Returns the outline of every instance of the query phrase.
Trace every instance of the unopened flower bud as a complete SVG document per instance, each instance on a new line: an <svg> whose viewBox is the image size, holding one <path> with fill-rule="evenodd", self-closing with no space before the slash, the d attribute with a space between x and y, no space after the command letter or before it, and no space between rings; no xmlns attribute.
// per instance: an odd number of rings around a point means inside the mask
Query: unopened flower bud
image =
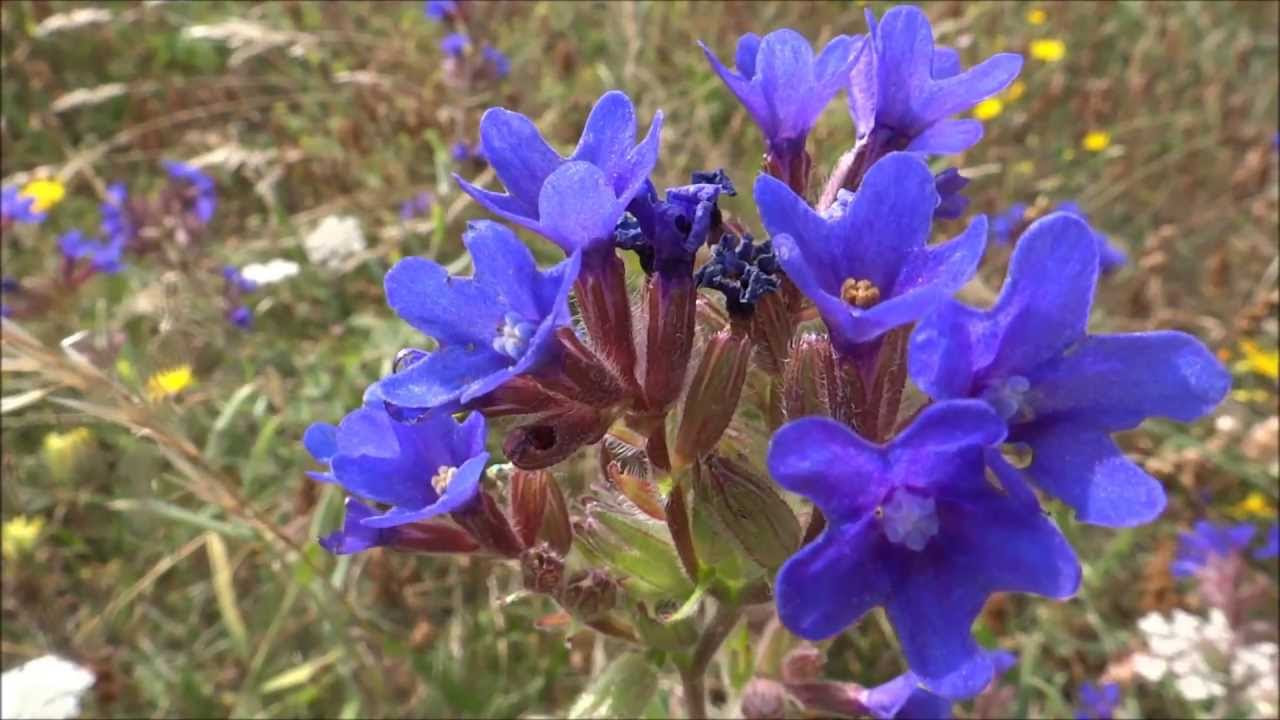
<svg viewBox="0 0 1280 720"><path fill-rule="evenodd" d="M389 536L387 546L397 550L412 552L443 554L468 553L477 551L481 547L472 536L462 529L454 525L442 522L430 521L422 521L387 529Z"/></svg>
<svg viewBox="0 0 1280 720"><path fill-rule="evenodd" d="M648 317L643 384L646 410L658 414L677 398L681 392L693 345L697 295L693 277L659 273L649 278Z"/></svg>
<svg viewBox="0 0 1280 720"><path fill-rule="evenodd" d="M548 486L554 483L552 476L547 471L529 471L516 469L511 475L508 485L512 520L516 531L525 546L532 546L537 542L547 502Z"/></svg>
<svg viewBox="0 0 1280 720"><path fill-rule="evenodd" d="M828 416L852 426L856 408L862 405L861 384L854 368L835 356L828 338L807 332L797 340L783 373L783 410L787 420L816 415Z"/></svg>
<svg viewBox="0 0 1280 720"><path fill-rule="evenodd" d="M453 512L451 517L485 548L499 555L509 558L518 557L525 548L507 518L488 493L481 490L473 502L461 510Z"/></svg>
<svg viewBox="0 0 1280 720"><path fill-rule="evenodd" d="M594 619L614 608L617 598L617 583L603 570L593 569L574 576L569 580L561 594L561 604L576 616L585 620Z"/></svg>
<svg viewBox="0 0 1280 720"><path fill-rule="evenodd" d="M715 334L707 343L687 394L672 457L672 468L687 466L699 457L713 450L732 419L738 405L751 353L751 344L746 332L730 327Z"/></svg>
<svg viewBox="0 0 1280 720"><path fill-rule="evenodd" d="M771 718L779 718L785 716L786 695L785 688L779 683L771 679L757 677L751 679L744 689L741 701L741 712L743 717L749 720Z"/></svg>
<svg viewBox="0 0 1280 720"><path fill-rule="evenodd" d="M539 543L523 551L520 558L523 584L526 589L536 593L554 595L559 592L564 576L564 557L547 543Z"/></svg>
<svg viewBox="0 0 1280 720"><path fill-rule="evenodd" d="M806 683L816 681L823 673L825 658L823 654L816 646L806 644L795 648L786 654L782 663L782 676L785 682L792 683Z"/></svg>
<svg viewBox="0 0 1280 720"><path fill-rule="evenodd" d="M712 455L699 463L693 475L696 508L708 507L718 523L728 531L749 558L765 569L775 570L799 548L801 527L792 510L766 479L754 472L742 462Z"/></svg>
<svg viewBox="0 0 1280 720"><path fill-rule="evenodd" d="M772 375L778 376L786 365L791 341L796 328L795 318L788 308L786 299L782 294L774 292L764 295L756 304L755 311L750 319L749 331L758 352L757 356L763 368Z"/></svg>
<svg viewBox="0 0 1280 720"><path fill-rule="evenodd" d="M633 387L636 360L630 303L625 281L625 265L610 245L601 251L590 252L583 257L575 291L584 324L593 343L614 366L627 385Z"/></svg>

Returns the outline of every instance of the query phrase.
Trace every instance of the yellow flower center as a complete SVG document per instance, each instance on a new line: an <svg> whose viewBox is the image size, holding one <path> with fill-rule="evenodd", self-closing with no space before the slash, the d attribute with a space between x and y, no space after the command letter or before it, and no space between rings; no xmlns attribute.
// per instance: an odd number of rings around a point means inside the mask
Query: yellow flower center
<svg viewBox="0 0 1280 720"><path fill-rule="evenodd" d="M881 291L869 279L862 279L848 278L842 283L840 296L843 301L855 307L862 309L867 309L878 303L881 297Z"/></svg>
<svg viewBox="0 0 1280 720"><path fill-rule="evenodd" d="M457 468L453 466L440 466L435 474L431 479L431 485L439 495L443 495L451 481L457 472Z"/></svg>

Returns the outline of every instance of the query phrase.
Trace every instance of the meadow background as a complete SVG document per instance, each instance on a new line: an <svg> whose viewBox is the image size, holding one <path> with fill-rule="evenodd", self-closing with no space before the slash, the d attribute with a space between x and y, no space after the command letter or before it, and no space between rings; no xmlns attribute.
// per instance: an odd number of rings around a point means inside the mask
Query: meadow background
<svg viewBox="0 0 1280 720"><path fill-rule="evenodd" d="M2 184L56 178L67 190L44 224L8 229L3 238L3 272L36 287L57 275L59 233L94 226L107 184L122 179L140 192L163 181L162 160L198 160L217 183L220 205L207 234L179 256L138 261L116 276L100 276L4 329L2 511L5 531L0 667L57 651L100 674L85 711L92 716L515 716L562 712L616 648L591 636L540 625L551 601L521 595L518 570L497 563L372 552L335 560L313 542L340 520L340 493L303 475L314 467L299 441L309 422L338 420L415 336L382 302L381 277L396 258L423 253L464 269L459 239L466 220L485 214L451 185L450 171L489 181L483 161L454 159L453 144L475 142L479 114L497 104L528 114L562 149L573 143L590 104L606 89L624 89L646 119L661 107L667 116L655 185L683 184L691 171L722 167L745 189L760 167L760 137L744 111L707 66L696 40L729 58L739 34L792 26L814 41L864 32L863 3L471 3L466 24L475 48L485 41L511 58L505 80L470 76L445 60L438 44L448 29L424 19L421 3L64 3L23 1L0 3ZM1155 422L1123 437L1124 448L1167 484L1171 502L1160 522L1133 531L1110 531L1062 522L1085 563L1084 588L1069 604L1013 596L989 603L978 637L1019 652L1020 662L970 715L1069 716L1080 683L1105 677L1125 688L1119 716L1208 716L1227 711L1134 677L1129 656L1142 645L1135 621L1150 610L1204 609L1200 594L1168 573L1179 533L1200 518L1272 524L1277 504L1277 74L1280 3L973 3L924 3L941 42L958 47L967 65L1002 49L1029 53L1020 82L985 111L986 139L956 163L970 179L971 213L1076 200L1131 260L1101 284L1094 324L1103 330L1182 329L1197 334L1234 370L1233 392L1214 415L1189 427ZM867 621L831 644L827 671L832 676L880 682L902 669L881 624ZM279 257L300 262L301 274L251 294L255 325L246 332L226 322L220 268ZM358 217L368 248L338 271L307 262L301 240L331 213ZM842 94L810 139L815 166L826 170L853 140ZM981 274L997 289L1009 251L993 242ZM425 190L435 197L428 213L402 220L400 204ZM78 28L49 21L83 7L107 11ZM748 196L721 206L758 229ZM1254 562L1274 602L1276 567ZM745 634L725 651L730 660L752 652ZM1275 640L1275 610L1261 618Z"/></svg>

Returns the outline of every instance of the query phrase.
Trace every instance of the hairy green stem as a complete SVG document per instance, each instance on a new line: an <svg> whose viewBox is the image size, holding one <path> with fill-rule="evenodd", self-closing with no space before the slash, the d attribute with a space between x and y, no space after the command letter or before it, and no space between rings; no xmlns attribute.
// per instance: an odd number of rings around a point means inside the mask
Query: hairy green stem
<svg viewBox="0 0 1280 720"><path fill-rule="evenodd" d="M727 602L719 604L710 622L706 627L696 645L690 662L681 668L681 676L688 718L707 718L705 683L705 674L708 666L718 650L741 617L741 605L737 602Z"/></svg>

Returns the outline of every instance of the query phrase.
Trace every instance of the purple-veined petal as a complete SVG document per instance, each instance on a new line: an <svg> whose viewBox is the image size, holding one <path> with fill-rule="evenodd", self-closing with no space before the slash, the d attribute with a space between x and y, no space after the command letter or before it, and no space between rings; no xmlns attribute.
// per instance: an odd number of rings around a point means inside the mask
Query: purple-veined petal
<svg viewBox="0 0 1280 720"><path fill-rule="evenodd" d="M439 264L420 256L401 259L387 274L384 283L388 305L404 320L422 333L435 338L443 344L480 344L487 347L496 331L502 324L502 311L492 302L492 298L484 289L468 278L454 278Z"/></svg>
<svg viewBox="0 0 1280 720"><path fill-rule="evenodd" d="M850 113L854 121L857 139L862 140L873 129L877 110L877 101L879 90L878 54L875 50L874 32L871 32L858 50L850 70L847 98Z"/></svg>
<svg viewBox="0 0 1280 720"><path fill-rule="evenodd" d="M963 73L934 82L920 100L917 110L921 117L936 120L964 111L986 98L1001 92L1011 84L1020 72L1023 60L1020 55L1012 53L999 53Z"/></svg>
<svg viewBox="0 0 1280 720"><path fill-rule="evenodd" d="M620 204L603 172L595 166L585 162L570 161L564 164L546 179L538 199L540 223L544 232L568 254L578 249L604 242L611 242L614 228L623 213L624 205Z"/></svg>
<svg viewBox="0 0 1280 720"><path fill-rule="evenodd" d="M486 111L480 121L480 136L486 159L510 194L519 198L531 208L536 202L543 183L564 160L543 139L534 123L523 115L496 106Z"/></svg>
<svg viewBox="0 0 1280 720"><path fill-rule="evenodd" d="M583 161L593 164L603 172L612 187L616 187L620 176L624 184L628 179L626 156L634 145L636 118L634 106L625 93L611 90L600 97L591 110L576 149L569 159L573 161Z"/></svg>
<svg viewBox="0 0 1280 720"><path fill-rule="evenodd" d="M888 11L879 22L877 29L879 86L885 92L877 100L877 120L901 131L918 131L923 127L916 127L913 100L923 95L932 83L931 70L934 49L931 25L923 12L914 6L897 6Z"/></svg>
<svg viewBox="0 0 1280 720"><path fill-rule="evenodd" d="M798 33L786 28L769 33L762 41L757 59L758 75L764 99L778 124L769 136L771 140L796 139L805 136L817 115L813 108L817 100L814 96L813 52L808 40Z"/></svg>
<svg viewBox="0 0 1280 720"><path fill-rule="evenodd" d="M377 392L388 402L408 408L429 408L456 405L473 384L485 381L500 372L508 369L510 359L492 350L487 342L484 346L450 345L430 354L425 358L400 372L384 378L378 382Z"/></svg>

